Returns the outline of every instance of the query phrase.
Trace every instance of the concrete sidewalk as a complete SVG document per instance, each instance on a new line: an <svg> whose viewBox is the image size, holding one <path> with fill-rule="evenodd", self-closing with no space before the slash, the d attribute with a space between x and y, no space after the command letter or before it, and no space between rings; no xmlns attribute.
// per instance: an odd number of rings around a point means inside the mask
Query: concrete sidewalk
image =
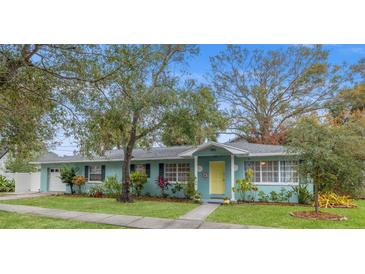
<svg viewBox="0 0 365 274"><path fill-rule="evenodd" d="M193 220L179 219L175 220L171 219L154 218L137 216L119 215L96 213L83 212L62 210L37 207L20 205L0 204L0 210L11 212L33 214L42 216L73 220L96 223L107 224L132 228L159 229L233 229L266 228L262 227L241 225L220 223L208 222L201 220Z"/></svg>
<svg viewBox="0 0 365 274"><path fill-rule="evenodd" d="M180 217L179 218L179 219L186 220L192 220L203 221L216 209L221 205L218 204L203 204L198 207L190 211L184 215Z"/></svg>
<svg viewBox="0 0 365 274"><path fill-rule="evenodd" d="M23 199L27 198L31 198L45 196L49 196L55 194L53 193L46 193L32 192L30 193L15 193L7 194L3 196L0 196L0 201L7 200Z"/></svg>

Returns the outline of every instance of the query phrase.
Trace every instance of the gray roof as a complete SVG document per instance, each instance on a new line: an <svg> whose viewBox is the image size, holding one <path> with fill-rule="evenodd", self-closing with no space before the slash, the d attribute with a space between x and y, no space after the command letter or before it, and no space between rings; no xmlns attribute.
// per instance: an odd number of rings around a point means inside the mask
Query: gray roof
<svg viewBox="0 0 365 274"><path fill-rule="evenodd" d="M132 160L150 160L157 159L155 160L170 159L184 159L179 154L195 147L193 146L173 146L171 147L153 147L149 149L133 149L133 156ZM48 153L39 158L35 163L60 163L75 162L98 161L122 161L123 157L123 150L115 149L105 153L105 156L97 156L89 158L80 155L64 156L61 157L54 153ZM271 145L255 144L244 141L238 141L224 144L222 145L227 145L248 151L250 153L246 156L274 155L285 154L285 150L283 146L277 145Z"/></svg>

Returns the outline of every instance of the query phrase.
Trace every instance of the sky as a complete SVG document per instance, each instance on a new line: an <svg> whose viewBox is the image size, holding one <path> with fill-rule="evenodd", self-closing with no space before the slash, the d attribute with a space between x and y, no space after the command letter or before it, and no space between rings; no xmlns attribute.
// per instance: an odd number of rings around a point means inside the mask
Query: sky
<svg viewBox="0 0 365 274"><path fill-rule="evenodd" d="M199 55L189 60L186 69L190 72L191 76L201 82L205 82L205 76L210 72L210 66L209 57L217 55L221 51L225 49L226 45L206 45L199 45L200 50ZM332 63L340 64L344 62L351 64L356 62L361 58L365 58L365 45L340 45L335 44L331 45L324 45L323 48L329 51L329 61ZM56 138L61 144L55 147L52 151L60 155L72 155L77 148L76 144L74 143L72 139L64 137L61 131L58 133ZM268 44L260 45L250 44L241 46L250 50L257 49L270 50L288 47L288 45L266 45ZM221 142L227 141L233 136L229 135L221 135L218 140Z"/></svg>

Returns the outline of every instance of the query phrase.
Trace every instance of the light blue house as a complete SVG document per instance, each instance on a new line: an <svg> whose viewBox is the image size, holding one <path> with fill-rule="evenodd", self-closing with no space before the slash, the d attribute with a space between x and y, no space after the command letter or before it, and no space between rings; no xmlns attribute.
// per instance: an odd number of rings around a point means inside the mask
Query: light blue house
<svg viewBox="0 0 365 274"><path fill-rule="evenodd" d="M203 200L208 201L227 197L234 201L238 198L232 190L236 180L245 176L245 170L251 167L254 171L254 178L253 183L258 186L259 191L267 193L274 191L279 192L282 187L289 190L300 182L298 171L298 162L286 152L284 146L255 144L242 141L223 143L210 142L197 146L154 147L148 150L134 149L131 167L131 171L136 170L144 172L148 175L148 181L143 192L155 195L159 194L160 190L155 182L158 176L164 176L173 184L177 182L185 182L190 174L194 174L197 179L195 187L201 194ZM59 179L60 168L64 165L72 165L78 168L78 174L86 177L88 181L84 188L88 188L92 185L101 183L108 176L116 176L120 181L122 177L122 168L123 150L111 150L102 157L97 157L90 159L80 156L66 156L60 157L55 154L48 154L40 158L36 163L41 165L41 192L56 191L67 191L65 186ZM297 202L297 197L293 196L291 202Z"/></svg>

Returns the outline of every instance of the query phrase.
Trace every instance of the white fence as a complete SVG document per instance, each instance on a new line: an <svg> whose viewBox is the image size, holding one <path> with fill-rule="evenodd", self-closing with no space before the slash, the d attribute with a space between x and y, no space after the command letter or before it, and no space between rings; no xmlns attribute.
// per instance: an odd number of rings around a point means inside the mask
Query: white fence
<svg viewBox="0 0 365 274"><path fill-rule="evenodd" d="M18 193L35 192L39 192L40 190L40 172L35 172L31 173L6 173L3 175L10 179L14 179L15 181L15 192Z"/></svg>

